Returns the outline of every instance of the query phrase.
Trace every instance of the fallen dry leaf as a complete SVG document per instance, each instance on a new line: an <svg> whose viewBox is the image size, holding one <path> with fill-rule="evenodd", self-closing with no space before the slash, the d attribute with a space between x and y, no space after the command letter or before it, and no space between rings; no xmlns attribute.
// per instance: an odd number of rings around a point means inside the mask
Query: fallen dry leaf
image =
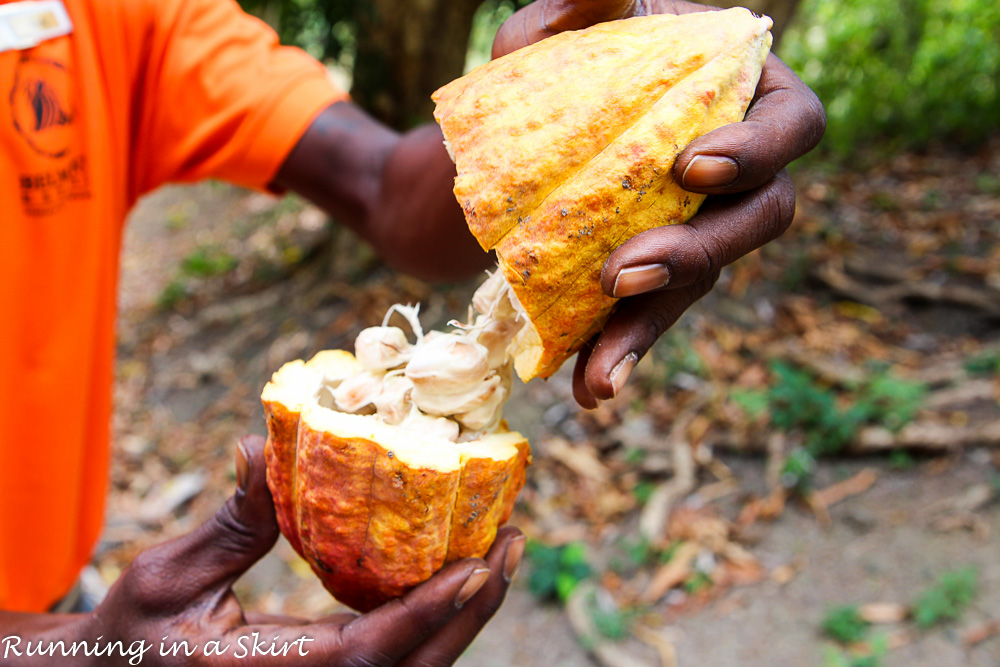
<svg viewBox="0 0 1000 667"><path fill-rule="evenodd" d="M889 602L877 602L875 603L867 603L860 606L858 612L862 619L871 624L886 624L903 622L909 614L909 608L905 605L899 603Z"/></svg>
<svg viewBox="0 0 1000 667"><path fill-rule="evenodd" d="M805 557L801 556L794 559L790 562L776 567L771 571L771 580L780 585L786 584L790 581L808 566L808 561Z"/></svg>
<svg viewBox="0 0 1000 667"><path fill-rule="evenodd" d="M610 471L599 458L597 453L593 446L586 444L572 444L561 438L553 438L544 443L545 455L558 461L577 474L603 484L609 482L611 475Z"/></svg>
<svg viewBox="0 0 1000 667"><path fill-rule="evenodd" d="M784 564L774 568L771 572L771 580L780 585L784 585L791 581L796 576L797 572L796 568L790 564Z"/></svg>
<svg viewBox="0 0 1000 667"><path fill-rule="evenodd" d="M964 645L969 646L975 645L992 637L1000 634L1000 619L992 619L992 620L972 626L964 630L961 634L961 640Z"/></svg>
<svg viewBox="0 0 1000 667"><path fill-rule="evenodd" d="M705 503L710 503L714 501L730 495L739 491L741 487L738 481L735 477L730 477L720 481L705 485L699 488L696 493L699 499Z"/></svg>
<svg viewBox="0 0 1000 667"><path fill-rule="evenodd" d="M730 525L728 521L719 515L710 507L704 506L698 508L683 506L678 508L671 514L668 526L667 533L671 540L681 540L694 542L709 549L714 553L719 554L724 553L729 543Z"/></svg>
<svg viewBox="0 0 1000 667"><path fill-rule="evenodd" d="M672 559L657 570L649 584L643 592L640 600L646 603L654 603L664 596L667 592L684 581L692 572L692 565L700 550L700 546L693 542L684 542L677 550Z"/></svg>
<svg viewBox="0 0 1000 667"><path fill-rule="evenodd" d="M781 515L784 510L788 490L780 487L764 498L754 498L747 502L741 510L735 525L737 532L743 532L759 520L770 521Z"/></svg>
<svg viewBox="0 0 1000 667"><path fill-rule="evenodd" d="M879 473L875 468L866 468L851 477L831 485L813 494L814 501L828 508L842 501L851 496L862 493L870 489L878 479Z"/></svg>

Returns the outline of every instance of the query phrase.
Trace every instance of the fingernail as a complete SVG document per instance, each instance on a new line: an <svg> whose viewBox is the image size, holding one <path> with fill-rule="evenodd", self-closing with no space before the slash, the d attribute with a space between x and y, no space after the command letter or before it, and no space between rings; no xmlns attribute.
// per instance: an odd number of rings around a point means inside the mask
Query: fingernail
<svg viewBox="0 0 1000 667"><path fill-rule="evenodd" d="M511 540L508 546L504 561L503 575L506 582L510 583L516 574L524 552L526 539L523 535Z"/></svg>
<svg viewBox="0 0 1000 667"><path fill-rule="evenodd" d="M238 441L235 462L235 467L238 491L246 493L249 472L248 454L242 441Z"/></svg>
<svg viewBox="0 0 1000 667"><path fill-rule="evenodd" d="M705 155L697 155L689 163L682 176L682 187L693 187L701 188L712 187L721 187L731 184L739 177L740 171L739 165L735 160L725 157Z"/></svg>
<svg viewBox="0 0 1000 667"><path fill-rule="evenodd" d="M663 287L668 283L671 277L669 268L663 264L650 264L631 267L627 267L620 270L616 278L612 296L619 298L631 296Z"/></svg>
<svg viewBox="0 0 1000 667"><path fill-rule="evenodd" d="M617 396L638 361L638 356L636 352L631 352L618 362L609 375L609 379L612 385L613 395Z"/></svg>
<svg viewBox="0 0 1000 667"><path fill-rule="evenodd" d="M489 578L490 572L489 568L478 568L472 572L457 594L455 601L455 605L460 608L479 591Z"/></svg>

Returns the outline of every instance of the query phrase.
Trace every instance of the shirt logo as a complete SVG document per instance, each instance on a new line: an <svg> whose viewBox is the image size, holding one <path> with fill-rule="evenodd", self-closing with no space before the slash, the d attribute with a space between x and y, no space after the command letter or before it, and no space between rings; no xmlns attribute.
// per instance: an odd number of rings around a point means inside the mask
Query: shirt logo
<svg viewBox="0 0 1000 667"><path fill-rule="evenodd" d="M69 75L64 65L52 60L24 56L20 60L9 99L15 129L35 152L42 156L50 158L60 158L66 155L73 137L73 126L76 114L70 94L71 84Z"/></svg>
<svg viewBox="0 0 1000 667"><path fill-rule="evenodd" d="M56 126L66 125L72 122L73 117L64 111L56 93L48 82L41 80L29 82L26 86L26 92L34 113L35 120L33 130L37 132Z"/></svg>

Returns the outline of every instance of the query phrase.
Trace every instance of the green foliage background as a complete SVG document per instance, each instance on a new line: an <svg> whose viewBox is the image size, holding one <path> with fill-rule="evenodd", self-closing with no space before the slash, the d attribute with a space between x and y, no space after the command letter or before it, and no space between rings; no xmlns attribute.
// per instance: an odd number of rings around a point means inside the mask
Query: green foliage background
<svg viewBox="0 0 1000 667"><path fill-rule="evenodd" d="M783 37L776 52L820 95L828 113L828 131L822 145L826 153L848 158L860 148L875 144L888 151L900 148L920 148L938 140L973 149L1000 126L1000 1L986 0L802 0L792 26ZM317 58L336 63L349 73L352 68L357 20L369 5L363 0L240 0L245 8L275 25L284 43L299 45ZM452 39L470 39L466 70L487 60L494 30L518 7L527 4L527 0L485 0L477 12L471 36L441 36Z"/></svg>
<svg viewBox="0 0 1000 667"><path fill-rule="evenodd" d="M973 148L1000 126L1000 3L990 0L802 0L795 23L784 36L777 53L820 95L828 113L828 131L823 143L826 150L845 156L872 142L880 142L886 149L923 147L934 141L953 142L965 148Z"/></svg>
<svg viewBox="0 0 1000 667"><path fill-rule="evenodd" d="M351 59L355 43L354 39L357 17L368 5L364 0L238 0L245 10L262 18L274 27L278 33L282 43L301 47L316 58L325 61L340 61L346 57L348 68L354 63Z"/></svg>

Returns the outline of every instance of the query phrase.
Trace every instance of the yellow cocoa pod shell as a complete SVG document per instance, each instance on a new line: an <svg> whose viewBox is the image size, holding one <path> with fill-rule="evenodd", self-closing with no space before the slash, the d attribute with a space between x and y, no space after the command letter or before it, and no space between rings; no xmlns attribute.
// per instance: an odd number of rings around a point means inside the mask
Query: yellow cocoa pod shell
<svg viewBox="0 0 1000 667"><path fill-rule="evenodd" d="M509 517L516 498L525 481L525 470L531 459L529 443L517 432L502 431L475 441L455 443L382 423L374 417L336 412L318 404L324 378L346 377L362 370L352 353L326 350L309 361L293 361L279 368L261 394L269 433L266 449L267 477L281 531L336 599L353 608L365 612L401 595L455 559L484 556L500 527Z"/></svg>
<svg viewBox="0 0 1000 667"><path fill-rule="evenodd" d="M458 168L454 191L471 230L484 249L497 251L500 268L530 320L517 342L515 369L523 380L550 375L607 322L616 302L602 292L599 275L610 252L632 237L657 226L687 222L697 210L705 196L684 191L672 176L675 158L692 140L714 129L741 120L753 96L771 41L771 20L741 9L632 18L556 35L488 63L435 91L436 117Z"/></svg>

